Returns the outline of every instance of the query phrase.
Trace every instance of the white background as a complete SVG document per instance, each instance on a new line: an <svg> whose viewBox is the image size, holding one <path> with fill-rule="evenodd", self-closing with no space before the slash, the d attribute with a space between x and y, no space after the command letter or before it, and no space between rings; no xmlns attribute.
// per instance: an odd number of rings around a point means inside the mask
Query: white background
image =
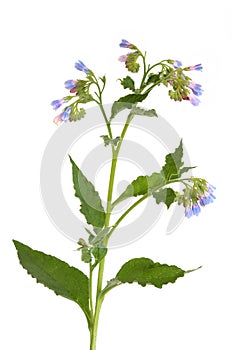
<svg viewBox="0 0 233 350"><path fill-rule="evenodd" d="M1 7L1 139L1 236L0 243L1 275L1 316L2 320L0 344L2 349L88 349L88 334L84 317L74 303L56 296L50 291L35 282L20 266L11 240L16 239L38 249L57 256L73 265L82 268L75 244L57 232L44 211L40 196L39 181L40 162L45 146L57 127L51 122L54 114L49 105L51 101L64 95L63 81L77 77L73 64L78 58L99 75L107 73L109 88L105 95L106 103L111 102L121 94L115 79L125 74L123 67L117 60L118 55L127 52L117 46L123 37L147 51L151 62L165 58L180 59L186 65L202 63L204 67L203 73L194 73L196 81L202 83L205 91L201 105L197 108L188 103L174 103L167 98L167 93L164 88L148 102L173 125L182 136L194 164L198 164L197 175L204 176L217 187L217 200L215 204L207 207L198 218L187 220L171 235L165 235L167 216L163 217L155 229L134 244L112 251L106 267L106 279L112 278L124 262L133 257L146 256L164 263L175 264L187 270L203 264L202 269L159 290L152 287L125 285L115 290L107 296L101 317L98 349L187 349L233 349L232 333L232 212L231 207L232 93L232 6L229 1L174 1L158 2L145 0L129 2L120 0L113 2L102 0L94 2L68 1L7 1Z"/></svg>

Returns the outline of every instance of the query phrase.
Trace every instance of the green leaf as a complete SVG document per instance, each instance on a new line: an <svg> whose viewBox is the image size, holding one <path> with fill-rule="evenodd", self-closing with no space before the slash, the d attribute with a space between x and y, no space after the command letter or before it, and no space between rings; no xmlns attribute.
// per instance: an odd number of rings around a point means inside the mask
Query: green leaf
<svg viewBox="0 0 233 350"><path fill-rule="evenodd" d="M168 210L170 206L170 205L176 201L176 195L175 191L171 188L165 188L158 191L152 193L154 194L152 194L155 199L157 204L164 203L166 204Z"/></svg>
<svg viewBox="0 0 233 350"><path fill-rule="evenodd" d="M132 104L130 103L126 103L115 101L112 106L111 113L110 122L117 114L126 109L130 109L132 108Z"/></svg>
<svg viewBox="0 0 233 350"><path fill-rule="evenodd" d="M156 117L157 117L157 113L156 113L155 109L151 109L149 110L138 107L136 107L132 110L132 114L138 116Z"/></svg>
<svg viewBox="0 0 233 350"><path fill-rule="evenodd" d="M119 136L113 139L109 138L109 136L107 135L102 135L99 137L103 138L104 142L104 144L105 146L112 145L116 147L120 140L121 140Z"/></svg>
<svg viewBox="0 0 233 350"><path fill-rule="evenodd" d="M96 227L95 226L94 230L96 234L94 237L93 235L89 237L89 241L91 245L100 247L104 247L105 246L104 241L108 234L111 228L109 227L105 227L101 229Z"/></svg>
<svg viewBox="0 0 233 350"><path fill-rule="evenodd" d="M92 260L90 248L86 247L82 247L84 248L81 248L81 260L85 263L91 263Z"/></svg>
<svg viewBox="0 0 233 350"><path fill-rule="evenodd" d="M147 84L152 84L153 82L153 84L157 83L160 79L160 74L151 74L148 79L146 84L149 85Z"/></svg>
<svg viewBox="0 0 233 350"><path fill-rule="evenodd" d="M114 102L112 106L111 113L110 122L117 114L126 109L132 109L133 105L139 102L142 102L148 95L148 93L144 94L130 94L122 97L117 101ZM152 111L151 113L153 113Z"/></svg>
<svg viewBox="0 0 233 350"><path fill-rule="evenodd" d="M187 172L192 169L196 168L196 166L192 166L194 167L183 167L181 170L180 168L180 173L179 173L181 177L182 174Z"/></svg>
<svg viewBox="0 0 233 350"><path fill-rule="evenodd" d="M117 205L118 204L122 201L128 198L133 196L144 195L150 191L154 191L165 185L164 178L160 173L153 173L152 175L148 176L140 176L129 184L126 189L117 199L113 204L113 206Z"/></svg>
<svg viewBox="0 0 233 350"><path fill-rule="evenodd" d="M172 265L161 264L157 262L155 263L151 260L147 258L136 258L131 260L124 264L116 276L116 279L124 283L131 283L136 282L142 286L151 285L161 289L163 285L170 283L174 283L177 279L177 278L182 277L187 273L192 271L185 271L180 268L176 266Z"/></svg>
<svg viewBox="0 0 233 350"><path fill-rule="evenodd" d="M131 94L121 97L118 101L118 102L127 103L135 104L136 103L141 102L147 98L148 94L149 93L144 93L146 94Z"/></svg>
<svg viewBox="0 0 233 350"><path fill-rule="evenodd" d="M62 261L55 257L32 249L26 245L15 240L12 240L15 246L18 254L19 260L24 269L34 278L36 278L37 282L54 291L56 295L60 295L77 303L81 307L87 318L88 322L90 318L88 279L85 274L76 268L69 266L66 262Z"/></svg>
<svg viewBox="0 0 233 350"><path fill-rule="evenodd" d="M171 154L166 155L165 161L165 165L162 167L162 171L161 172L165 178L166 182L167 181L179 178L180 176L181 167L182 167L184 163L183 163L182 159L183 155L183 150L182 141L181 139L179 146L175 149L174 153L169 153Z"/></svg>
<svg viewBox="0 0 233 350"><path fill-rule="evenodd" d="M103 260L107 253L107 248L101 247L95 247L93 248L92 249L92 253L95 259L95 262L92 267L94 269L97 265L98 264Z"/></svg>
<svg viewBox="0 0 233 350"><path fill-rule="evenodd" d="M79 198L81 203L81 207L80 212L85 216L87 223L99 228L103 228L105 221L105 214L104 209L102 205L100 197L98 193L95 189L92 183L87 180L87 179L75 163L69 155L72 166L73 179L73 183L75 191L75 196Z"/></svg>
<svg viewBox="0 0 233 350"><path fill-rule="evenodd" d="M121 84L124 88L125 89L127 88L133 91L135 91L135 83L133 79L129 76L124 77L126 78L120 79L121 83Z"/></svg>

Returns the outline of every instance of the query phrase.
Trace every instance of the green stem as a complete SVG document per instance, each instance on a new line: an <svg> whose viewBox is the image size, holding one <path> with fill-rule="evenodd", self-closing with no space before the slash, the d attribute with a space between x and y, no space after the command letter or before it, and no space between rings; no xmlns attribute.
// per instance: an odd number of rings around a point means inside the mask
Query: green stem
<svg viewBox="0 0 233 350"><path fill-rule="evenodd" d="M92 327L90 333L90 350L96 350L97 333L98 327L99 316L102 304L104 298L103 297L99 297L96 303L95 314L94 321L92 325Z"/></svg>
<svg viewBox="0 0 233 350"><path fill-rule="evenodd" d="M112 199L114 183L116 169L117 161L121 146L130 122L132 116L129 116L125 124L120 137L120 141L116 149L112 148L112 160L110 173L108 190L107 201L107 205L105 223L105 227L109 227L110 220L112 207ZM96 350L96 343L98 326L99 320L99 316L104 296L101 296L102 287L104 270L105 262L104 258L99 265L97 285L96 298L95 309L92 323L90 333L90 350ZM99 106L103 115L108 129L109 135L112 139L112 134L110 125L106 116L106 114L102 104L100 102Z"/></svg>
<svg viewBox="0 0 233 350"><path fill-rule="evenodd" d="M111 140L113 138L111 128L110 123L107 118L106 113L103 106L101 96L100 99L99 107L101 111L105 121L108 131L108 133Z"/></svg>
<svg viewBox="0 0 233 350"><path fill-rule="evenodd" d="M138 205L147 198L148 198L150 194L148 193L147 193L144 195L132 205L128 208L116 222L113 226L108 235L109 238L113 232L125 217Z"/></svg>
<svg viewBox="0 0 233 350"><path fill-rule="evenodd" d="M93 299L92 295L93 293L92 289L93 273L92 265L90 262L89 267L89 300L91 315L91 320L93 320Z"/></svg>

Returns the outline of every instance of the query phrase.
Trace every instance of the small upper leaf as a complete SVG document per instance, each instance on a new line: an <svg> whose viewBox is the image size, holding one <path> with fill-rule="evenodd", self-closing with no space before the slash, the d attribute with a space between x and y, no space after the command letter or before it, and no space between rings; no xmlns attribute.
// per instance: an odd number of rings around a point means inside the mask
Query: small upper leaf
<svg viewBox="0 0 233 350"><path fill-rule="evenodd" d="M42 284L55 292L55 294L62 296L75 302L81 307L89 321L90 316L89 303L88 280L87 276L81 271L76 268L69 266L66 262L62 261L55 257L39 251L34 250L20 242L13 240L13 242L17 250L18 256L21 264L33 278L36 278L37 282Z"/></svg>
<svg viewBox="0 0 233 350"><path fill-rule="evenodd" d="M169 153L171 154L166 155L165 161L165 165L162 167L162 171L161 172L165 178L166 182L167 181L179 178L180 176L180 170L183 165L184 164L182 160L183 154L182 140L181 139L179 146L175 149L174 153Z"/></svg>
<svg viewBox="0 0 233 350"><path fill-rule="evenodd" d="M95 189L92 183L87 180L87 179L72 159L70 156L70 160L72 164L73 182L74 187L75 191L75 196L79 198L81 203L81 207L80 212L85 216L87 223L99 228L103 228L105 221L105 214L100 197L98 193Z"/></svg>
<svg viewBox="0 0 233 350"><path fill-rule="evenodd" d="M166 154L165 160L165 164L162 168L161 172L165 178L166 182L170 180L173 180L179 178L184 173L195 167L182 167L184 164L182 159L183 157L183 144L181 139L179 146L175 149L175 151L174 152L167 155Z"/></svg>
<svg viewBox="0 0 233 350"><path fill-rule="evenodd" d="M151 260L147 258L137 258L131 260L124 264L116 276L116 279L124 283L131 283L136 282L142 286L153 285L158 288L162 288L163 284L174 283L179 277L183 277L187 272L181 269L176 266L172 265L161 264L157 262L155 263Z"/></svg>
<svg viewBox="0 0 233 350"><path fill-rule="evenodd" d="M136 103L141 102L147 98L148 94L149 93L144 93L146 94L131 94L121 97L118 101L118 102L127 103L135 104Z"/></svg>
<svg viewBox="0 0 233 350"><path fill-rule="evenodd" d="M117 114L126 109L131 109L132 107L132 103L123 102L115 101L112 106L111 113L110 122Z"/></svg>
<svg viewBox="0 0 233 350"><path fill-rule="evenodd" d="M146 84L149 85L147 84L152 84L152 83L154 84L158 82L159 82L160 78L160 74L156 74L152 73L153 74L150 74Z"/></svg>
<svg viewBox="0 0 233 350"><path fill-rule="evenodd" d="M117 205L117 204L126 199L133 196L143 195L149 192L150 191L155 191L161 187L165 184L163 176L159 173L153 173L152 175L148 176L140 176L136 179L129 185L128 185L126 189L117 199L113 204L113 206Z"/></svg>
<svg viewBox="0 0 233 350"><path fill-rule="evenodd" d="M152 193L154 198L155 198L157 204L163 203L162 202L166 204L168 210L170 206L170 205L175 202L176 198L176 194L174 190L171 188L164 188L157 191L156 191Z"/></svg>
<svg viewBox="0 0 233 350"><path fill-rule="evenodd" d="M121 140L119 136L113 139L109 138L109 136L107 135L102 135L99 137L103 138L104 142L105 147L106 146L111 145L113 145L115 148L117 145L120 141Z"/></svg>
<svg viewBox="0 0 233 350"><path fill-rule="evenodd" d="M127 88L133 91L135 91L135 85L134 80L129 76L124 77L126 78L120 79L121 83L121 84L124 88L125 89Z"/></svg>
<svg viewBox="0 0 233 350"><path fill-rule="evenodd" d="M93 269L103 260L107 253L107 248L103 247L96 247L92 248L92 255L93 255L95 259L95 263L92 266Z"/></svg>
<svg viewBox="0 0 233 350"><path fill-rule="evenodd" d="M136 107L132 110L132 114L138 116L156 117L157 117L157 113L156 113L155 109L149 109L151 110L144 109L140 107Z"/></svg>

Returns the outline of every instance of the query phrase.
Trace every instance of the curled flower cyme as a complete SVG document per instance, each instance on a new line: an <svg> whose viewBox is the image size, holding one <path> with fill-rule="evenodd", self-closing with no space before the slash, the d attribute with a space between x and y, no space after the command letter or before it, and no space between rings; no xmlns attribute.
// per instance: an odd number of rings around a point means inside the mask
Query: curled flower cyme
<svg viewBox="0 0 233 350"><path fill-rule="evenodd" d="M87 74L91 73L90 72L90 71L85 65L82 61L79 60L79 61L75 63L75 67L77 70L85 72Z"/></svg>
<svg viewBox="0 0 233 350"><path fill-rule="evenodd" d="M185 217L189 218L194 215L198 216L201 211L201 207L203 207L213 202L216 198L213 193L213 192L216 188L213 186L207 183L204 193L205 194L197 195L196 198L193 202L191 201L185 205Z"/></svg>

